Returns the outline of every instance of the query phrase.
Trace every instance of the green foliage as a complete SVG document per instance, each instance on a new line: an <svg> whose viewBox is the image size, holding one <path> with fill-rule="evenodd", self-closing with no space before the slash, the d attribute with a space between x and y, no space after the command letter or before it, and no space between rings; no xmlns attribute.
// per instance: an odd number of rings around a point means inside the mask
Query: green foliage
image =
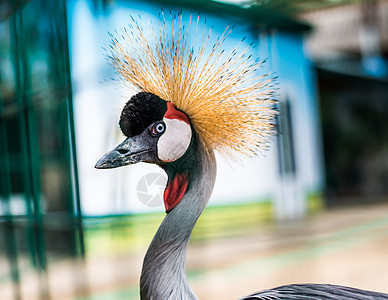
<svg viewBox="0 0 388 300"><path fill-rule="evenodd" d="M164 217L165 213L152 213L148 214L102 217L92 217L84 219L84 233L87 257L100 257L114 255L133 254L139 252L143 252L148 246L159 225ZM254 230L258 230L263 224L273 220L273 208L270 200L239 205L215 206L206 208L203 214L200 218L192 234L191 243L198 243L213 239L218 239L247 234Z"/></svg>

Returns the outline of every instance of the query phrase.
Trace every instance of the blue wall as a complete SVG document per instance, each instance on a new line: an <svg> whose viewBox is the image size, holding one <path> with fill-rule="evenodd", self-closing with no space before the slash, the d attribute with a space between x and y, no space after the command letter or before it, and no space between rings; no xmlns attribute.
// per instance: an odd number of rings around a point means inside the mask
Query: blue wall
<svg viewBox="0 0 388 300"><path fill-rule="evenodd" d="M144 164L137 166L104 172L94 170L93 166L100 156L120 141L122 137L117 125L120 110L131 93L111 78L116 76L105 57L101 47L106 47L110 40L109 32L120 30L128 25L131 15L136 18L140 15L143 21L157 24L160 11L160 5L144 1L116 1L108 4L106 8L94 7L91 1L68 1L68 12L73 86L77 135L81 194L84 213L92 215L150 211L159 211L163 208L147 208L136 199L136 184L143 175L152 172L161 172L158 168ZM254 42L249 51L258 59L267 60L260 73L274 72L273 76L277 76L280 99L288 98L291 104L295 153L296 173L288 183L284 184L284 176L278 172L279 164L275 137L269 151L263 156L251 161L230 165L219 158L218 163L218 177L210 205L272 200L276 204L284 197L279 194L279 189L288 194L288 188L278 188L292 184L295 196L287 196L284 201L292 205L287 209L291 216L305 214L307 195L313 191L319 191L322 185L320 141L317 115L315 78L309 61L305 56L303 49L303 36L298 33L285 33L278 30L262 31L252 30L252 24L236 19L232 21L226 18L201 12L200 23L206 22L208 28L212 27L212 37L213 41L230 25L234 27L224 44L225 50L232 49L245 37L241 49ZM198 12L183 10L184 17L187 21L191 13L195 18ZM164 6L164 13L169 14L169 8Z"/></svg>

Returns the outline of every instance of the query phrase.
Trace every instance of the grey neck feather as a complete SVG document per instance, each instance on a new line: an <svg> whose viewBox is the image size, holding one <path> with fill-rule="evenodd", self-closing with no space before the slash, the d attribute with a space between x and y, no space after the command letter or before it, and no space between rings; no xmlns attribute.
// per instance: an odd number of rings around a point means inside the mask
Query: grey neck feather
<svg viewBox="0 0 388 300"><path fill-rule="evenodd" d="M185 267L186 253L187 246L193 229L198 219L205 207L212 192L216 175L216 164L213 152L208 153L201 145L196 143L192 145L196 148L187 163L187 170L189 174L189 185L185 194L179 203L171 212L167 214L160 226L152 241L145 257L140 281L141 299L146 300L150 299L157 300L176 300L197 299L188 284Z"/></svg>

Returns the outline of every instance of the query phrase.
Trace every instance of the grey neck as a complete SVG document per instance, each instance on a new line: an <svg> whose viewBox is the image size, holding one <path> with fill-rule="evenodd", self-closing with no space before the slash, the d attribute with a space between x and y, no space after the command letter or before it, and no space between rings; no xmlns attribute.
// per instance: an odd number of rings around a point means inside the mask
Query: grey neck
<svg viewBox="0 0 388 300"><path fill-rule="evenodd" d="M194 145L196 150L187 161L189 162L187 166L179 166L180 169L184 168L189 174L189 184L186 193L174 209L166 215L151 243L144 260L140 283L141 299L146 300L150 299L157 300L176 300L197 299L188 284L185 267L186 253L187 246L193 229L198 219L205 207L212 192L216 175L216 164L213 152L208 153L202 146ZM171 176L170 172L166 170L169 177Z"/></svg>

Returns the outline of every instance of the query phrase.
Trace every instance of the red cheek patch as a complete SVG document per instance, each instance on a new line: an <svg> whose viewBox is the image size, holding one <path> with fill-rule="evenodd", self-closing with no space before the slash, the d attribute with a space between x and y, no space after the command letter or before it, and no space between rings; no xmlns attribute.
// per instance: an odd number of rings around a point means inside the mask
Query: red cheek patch
<svg viewBox="0 0 388 300"><path fill-rule="evenodd" d="M184 113L176 109L174 105L170 102L167 102L167 110L164 116L164 118L171 119L177 119L185 122L188 124L190 124L188 116Z"/></svg>
<svg viewBox="0 0 388 300"><path fill-rule="evenodd" d="M164 201L166 212L169 213L180 201L184 195L186 191L188 184L188 178L187 174L178 174L171 180L173 181L168 182L166 188L164 192Z"/></svg>

